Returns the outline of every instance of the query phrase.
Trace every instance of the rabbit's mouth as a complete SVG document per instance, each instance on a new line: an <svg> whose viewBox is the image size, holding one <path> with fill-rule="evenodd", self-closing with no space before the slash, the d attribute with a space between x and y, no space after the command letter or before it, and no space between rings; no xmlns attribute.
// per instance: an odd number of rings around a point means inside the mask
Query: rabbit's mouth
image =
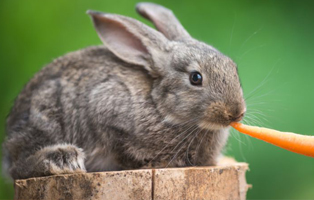
<svg viewBox="0 0 314 200"><path fill-rule="evenodd" d="M244 103L244 101L243 101L239 103L235 102L227 104L228 103L220 102L215 102L209 105L205 111L203 116L201 120L200 121L199 126L202 128L210 130L217 130L226 128L230 126L230 123L234 122L238 122L242 120L246 111L246 107Z"/></svg>

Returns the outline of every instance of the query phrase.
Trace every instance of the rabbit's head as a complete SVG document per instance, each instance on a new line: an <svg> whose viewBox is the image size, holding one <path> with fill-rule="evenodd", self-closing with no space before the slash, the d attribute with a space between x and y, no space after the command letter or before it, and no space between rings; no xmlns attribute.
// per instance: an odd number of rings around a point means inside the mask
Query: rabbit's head
<svg viewBox="0 0 314 200"><path fill-rule="evenodd" d="M190 122L199 125L199 127L212 130L223 128L229 126L230 122L241 120L246 110L236 64L229 58L224 55L214 48L202 42L193 39L186 31L170 10L158 5L150 3L139 3L136 8L139 13L144 17L152 21L156 27L157 31L136 20L126 17L118 15L88 11L92 18L98 34L108 49L125 62L144 67L150 75L153 81L151 95L156 106L156 108L166 121L175 124Z"/></svg>

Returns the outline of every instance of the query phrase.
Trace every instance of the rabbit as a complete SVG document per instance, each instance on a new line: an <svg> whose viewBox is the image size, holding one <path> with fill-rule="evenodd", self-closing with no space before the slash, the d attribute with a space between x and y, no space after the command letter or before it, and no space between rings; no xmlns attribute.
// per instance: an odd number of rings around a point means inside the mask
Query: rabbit
<svg viewBox="0 0 314 200"><path fill-rule="evenodd" d="M157 168L216 165L229 134L229 123L243 119L246 107L236 65L232 60L211 46L192 38L180 23L171 10L153 3L138 3L136 7L137 12L156 26L156 30L134 19L120 15L90 11L86 12L91 16L96 31L104 45L90 47L66 54L46 66L36 74L17 97L6 122L7 136L3 145L4 153L4 165L12 179L21 179L60 174L152 168Z"/></svg>

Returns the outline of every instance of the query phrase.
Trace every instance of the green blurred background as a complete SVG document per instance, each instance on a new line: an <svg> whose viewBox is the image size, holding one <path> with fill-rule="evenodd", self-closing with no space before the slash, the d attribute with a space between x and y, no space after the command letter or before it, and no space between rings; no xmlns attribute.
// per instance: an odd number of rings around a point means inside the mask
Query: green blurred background
<svg viewBox="0 0 314 200"><path fill-rule="evenodd" d="M211 44L234 60L238 65L241 79L248 106L247 123L257 125L304 134L314 135L314 1L291 1L285 0L270 1L244 0L240 1L188 0L174 1L166 0L154 1L172 9L184 26L193 37ZM149 24L138 16L134 11L135 0L116 0L112 1L100 0L56 0L52 1L32 0L0 0L0 95L0 141L4 141L4 129L5 119L16 96L28 80L44 65L52 61L52 59L71 51L100 43L89 18L85 13L87 9L91 9L121 14L133 17ZM250 170L247 174L247 181L254 186L248 193L248 199L314 199L314 159L289 152L233 131L226 149L226 154L234 157L239 161L249 162ZM13 185L0 177L0 199L8 199L13 198Z"/></svg>

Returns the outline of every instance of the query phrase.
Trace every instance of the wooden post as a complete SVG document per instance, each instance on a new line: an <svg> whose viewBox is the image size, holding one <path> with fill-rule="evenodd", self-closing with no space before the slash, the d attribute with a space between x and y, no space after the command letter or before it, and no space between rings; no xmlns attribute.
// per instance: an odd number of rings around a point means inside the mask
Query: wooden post
<svg viewBox="0 0 314 200"><path fill-rule="evenodd" d="M150 169L123 171L89 173L71 174L34 178L15 181L15 199L41 199L45 200L64 199L88 199L111 200L162 200L166 199L177 200L187 199L188 200L212 199L214 200L221 199L246 200L246 192L249 187L246 182L245 175L248 165L245 163L228 162L230 163L224 163L220 166L210 167L196 167L180 168L158 169Z"/></svg>

